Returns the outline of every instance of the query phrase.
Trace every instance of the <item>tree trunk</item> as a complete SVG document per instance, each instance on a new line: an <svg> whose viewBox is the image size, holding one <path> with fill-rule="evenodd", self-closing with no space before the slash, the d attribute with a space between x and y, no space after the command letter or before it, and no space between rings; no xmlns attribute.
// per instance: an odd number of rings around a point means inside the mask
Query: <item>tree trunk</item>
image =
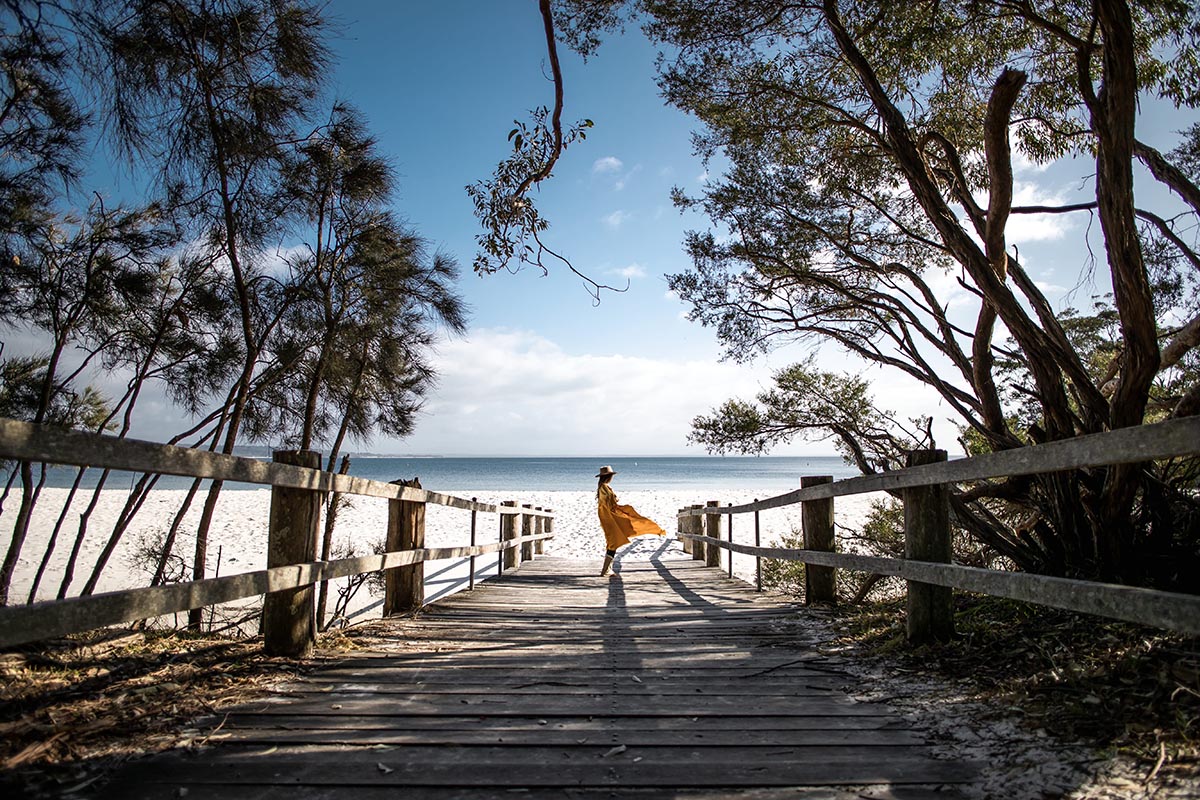
<svg viewBox="0 0 1200 800"><path fill-rule="evenodd" d="M37 484L34 483L32 464L23 460L20 464L22 488L21 502L15 522L11 542L3 564L0 568L0 606L7 606L11 580L27 534L33 510L45 480L46 469L44 464L41 469L41 478Z"/></svg>
<svg viewBox="0 0 1200 800"><path fill-rule="evenodd" d="M54 552L59 535L88 467L82 467L77 470L77 474L65 500L61 511L47 543L44 553L31 585L27 602L33 603L42 578Z"/></svg>
<svg viewBox="0 0 1200 800"><path fill-rule="evenodd" d="M1154 307L1137 229L1133 193L1134 127L1137 109L1137 77L1134 30L1129 8L1124 0L1097 0L1096 5L1104 43L1103 52L1104 81L1093 107L1093 125L1097 139L1097 200L1124 345L1124 359L1111 403L1110 424L1113 429L1143 424L1150 388L1160 364ZM1134 531L1130 513L1139 487L1141 465L1111 466L1103 491L1099 545L1106 572L1112 579L1128 579Z"/></svg>
<svg viewBox="0 0 1200 800"><path fill-rule="evenodd" d="M162 545L156 570L151 582L152 587L165 582L166 569L181 525L204 479L197 478L192 483L184 499L176 513Z"/></svg>
<svg viewBox="0 0 1200 800"><path fill-rule="evenodd" d="M332 492L328 502L324 523L320 554L320 560L327 561L331 558L332 542L336 520L341 501L341 493ZM325 615L328 593L329 581L321 581L318 590L317 617L317 625L320 630L325 630ZM342 475L347 474L350 464L350 455L345 455L342 460L338 473Z"/></svg>

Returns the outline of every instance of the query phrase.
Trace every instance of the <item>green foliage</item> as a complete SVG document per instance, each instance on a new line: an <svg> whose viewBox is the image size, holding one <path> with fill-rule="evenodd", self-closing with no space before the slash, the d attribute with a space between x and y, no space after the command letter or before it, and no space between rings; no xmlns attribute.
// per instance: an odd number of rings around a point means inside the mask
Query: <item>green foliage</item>
<svg viewBox="0 0 1200 800"><path fill-rule="evenodd" d="M46 356L0 361L0 415L127 434L134 422L136 404L148 382L159 380L188 420L172 441L232 450L242 435L266 441L336 439L335 453L344 437L410 433L421 396L434 379L427 355L437 330L462 331L465 311L453 288L456 266L395 219L389 209L396 178L358 113L338 105L323 126L317 117L329 71L326 9L306 0L148 0L0 2L0 325L31 330L46 343ZM148 192L144 207L107 209L99 198L85 211L72 210L77 178L89 145L131 171ZM22 504L0 575L1 604L37 498L32 470L21 469ZM89 593L154 480L146 475L137 483L83 591ZM123 393L111 402L80 383L98 368L129 379ZM197 537L196 563L201 566L219 481L210 492ZM275 248L287 240L311 242L311 249L280 268ZM60 592L66 594L87 529L84 513ZM152 548L169 550L175 531Z"/></svg>
<svg viewBox="0 0 1200 800"><path fill-rule="evenodd" d="M554 255L541 241L540 235L550 224L540 213L527 189L549 176L557 158L572 142L586 140L587 132L594 124L590 119L581 120L564 133L549 125L550 109L543 106L534 110L528 123L517 120L507 139L512 143L512 152L498 164L491 178L468 185L466 189L484 229L476 238L480 250L473 263L474 272L481 274L492 274L506 269L515 271L523 265L535 265L544 271L543 256L548 253Z"/></svg>
<svg viewBox="0 0 1200 800"><path fill-rule="evenodd" d="M873 501L861 530L838 529L839 550L848 547L852 551L860 554L902 559L904 552L902 507L898 502L890 501ZM860 602L871 597L888 596L895 590L897 581L892 578L882 578L848 570L839 570L837 574L837 589L839 602ZM769 589L798 597L804 597L806 565L802 562L771 559L764 559L762 563L763 586ZM803 532L794 530L780 537L777 547L804 549Z"/></svg>
<svg viewBox="0 0 1200 800"><path fill-rule="evenodd" d="M798 436L819 440L831 439L845 459L866 472L903 467L902 453L910 449L932 446L925 420L908 427L874 405L868 382L860 377L817 370L811 360L780 369L774 376L774 387L761 393L756 404L740 400L729 400L711 415L695 417L690 440L704 446L711 452L761 454Z"/></svg>
<svg viewBox="0 0 1200 800"><path fill-rule="evenodd" d="M676 189L675 204L708 216L711 225L686 237L692 268L668 277L668 285L691 307L690 318L714 330L728 357L745 360L784 344L830 347L929 388L959 423L971 452L994 452L1189 413L1200 407L1194 341L1181 336L1197 318L1194 229L1200 193L1186 176L1195 174L1195 129L1168 158L1134 140L1137 98L1156 92L1190 108L1197 103L1200 18L1190 3L1134 3L1130 17L1100 13L1090 0L1053 3L951 2L897 4L881 0L795 4L643 0L584 9L565 1L581 31L564 22L576 47L590 52L600 35L637 16L664 51L658 75L666 100L700 120L696 151L725 168L694 197ZM1170 559L1146 524L1159 510L1195 500L1168 465L1143 470L1102 470L983 483L955 490L953 509L963 529L985 550L973 555L983 562L999 556L1026 569L1130 581L1173 581L1153 564ZM761 452L794 436L830 437L865 474L902 465L909 450L930 445L928 421L898 426L851 377L819 374L805 363L752 403L735 399L695 421L693 439L718 452ZM1100 217L1106 261L1115 286L1112 305L1058 314L1003 235L1008 213L1048 213L1043 209L1011 207L1012 168L1018 157L1042 164L1069 154L1096 160L1096 204L1079 209ZM1133 188L1121 180L1137 157L1186 204L1185 213L1168 219L1134 205ZM1195 526L1183 515L1175 542L1195 541ZM949 303L945 292L955 283L967 290L966 303ZM1193 545L1173 552L1193 564ZM1013 340L1001 346L994 331L1006 330ZM1095 266L1082 254L1080 271Z"/></svg>
<svg viewBox="0 0 1200 800"><path fill-rule="evenodd" d="M0 196L0 235L4 241L28 226L38 224L55 199L56 192L74 183L81 169L86 115L70 89L72 63L69 30L65 28L62 9L57 4L33 1L0 3L0 115ZM4 261L10 261L11 253L3 253Z"/></svg>
<svg viewBox="0 0 1200 800"><path fill-rule="evenodd" d="M293 299L269 345L286 367L279 379L257 392L248 410L251 436L289 442L305 450L320 441L332 441L329 463L335 463L341 443L347 435L361 441L378 432L401 436L410 432L421 397L434 379L426 357L439 326L460 333L465 325L464 306L452 287L458 275L454 262L439 254L429 255L427 243L395 219L388 207L396 180L393 169L381 155L360 114L347 106L337 105L328 124L308 137L287 164L287 185L294 209L307 222L307 248L289 261Z"/></svg>
<svg viewBox="0 0 1200 800"><path fill-rule="evenodd" d="M915 648L905 645L902 599L850 609L841 617L839 644L855 649L855 657L899 659L899 666L937 682L945 678L963 683L970 699L990 706L1019 708L1031 726L1102 748L1116 748L1141 758L1148 775L1164 752L1181 777L1191 779L1199 742L1197 724L1200 719L1200 668L1194 638L1015 601L960 593L955 596L957 637L947 644Z"/></svg>
<svg viewBox="0 0 1200 800"><path fill-rule="evenodd" d="M48 378L49 357L42 355L34 355L0 360L0 417L30 421L40 415L45 424L79 429L94 432L102 430L108 421L110 409L107 400L99 390L92 386L86 386L79 390L61 389L55 392L49 408L42 409L43 394Z"/></svg>
<svg viewBox="0 0 1200 800"><path fill-rule="evenodd" d="M1194 181L1200 180L1200 123L1194 123L1182 133L1183 139L1169 155L1170 159Z"/></svg>
<svg viewBox="0 0 1200 800"><path fill-rule="evenodd" d="M803 562L763 558L762 563L762 583L764 588L799 598L803 598L805 591L805 572L806 566ZM782 534L774 546L799 549L803 549L803 536L801 531L794 530L789 534Z"/></svg>

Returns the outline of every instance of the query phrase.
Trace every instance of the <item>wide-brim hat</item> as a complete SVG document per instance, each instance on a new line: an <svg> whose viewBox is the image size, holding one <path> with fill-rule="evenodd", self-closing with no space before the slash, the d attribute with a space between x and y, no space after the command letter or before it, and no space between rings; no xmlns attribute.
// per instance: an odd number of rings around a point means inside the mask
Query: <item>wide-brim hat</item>
<svg viewBox="0 0 1200 800"><path fill-rule="evenodd" d="M601 467L599 473L594 477L598 478L607 475L613 475L618 474L609 466L606 465Z"/></svg>

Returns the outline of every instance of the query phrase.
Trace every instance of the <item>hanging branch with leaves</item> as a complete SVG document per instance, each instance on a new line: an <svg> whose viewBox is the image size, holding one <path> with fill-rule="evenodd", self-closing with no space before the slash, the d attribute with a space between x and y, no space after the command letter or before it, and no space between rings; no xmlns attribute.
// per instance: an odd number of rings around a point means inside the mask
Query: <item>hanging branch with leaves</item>
<svg viewBox="0 0 1200 800"><path fill-rule="evenodd" d="M578 270L566 257L547 246L540 236L550 225L539 212L529 193L552 174L553 168L566 147L578 140L584 140L593 123L590 119L582 119L564 133L562 123L564 83L555 40L555 28L550 0L539 0L555 97L553 110L543 106L533 109L529 123L516 120L508 136L513 148L509 156L498 164L491 178L466 187L485 231L476 237L480 249L473 263L474 272L483 275L505 270L515 273L526 265L536 266L545 274L550 273L545 260L549 256L563 263L587 284L589 293L597 303L602 290L625 291L598 282Z"/></svg>

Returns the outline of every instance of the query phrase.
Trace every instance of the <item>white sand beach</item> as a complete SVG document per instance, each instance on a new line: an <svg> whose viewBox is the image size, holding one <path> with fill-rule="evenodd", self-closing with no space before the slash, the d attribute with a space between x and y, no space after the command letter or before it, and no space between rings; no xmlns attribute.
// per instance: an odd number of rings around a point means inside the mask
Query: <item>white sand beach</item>
<svg viewBox="0 0 1200 800"><path fill-rule="evenodd" d="M209 540L207 576L231 574L265 568L270 489L228 489L221 494ZM595 559L598 568L605 548L595 510L595 494L589 491L489 492L448 490L447 493L491 503L509 500L555 510L554 539L546 543L545 554L574 559ZM754 492L619 491L620 502L632 505L667 530L667 538L639 537L620 552L618 562L656 558L690 558L675 537L677 509L715 499L723 505L747 503L756 498ZM108 591L149 585L152 566L136 561L137 546L167 529L185 494L185 490L155 490L110 559L96 590ZM42 492L10 591L11 603L25 602L68 490L49 487ZM355 496L338 517L334 539L335 556L352 547L358 555L370 554L373 545L385 539L387 500ZM105 489L93 515L80 553L69 595L78 595L107 539L127 496L124 490ZM78 496L66 519L36 599L51 599L57 594L81 514L90 498L90 491ZM460 546L470 543L470 512L432 505L427 508L426 546ZM426 598L431 601L465 587L469 571L465 560L426 564ZM767 511L760 514L761 540L765 546L777 542L781 536L800 530L800 506ZM859 528L875 494L836 499L835 518L839 527ZM201 502L196 501L173 550L190 564ZM498 539L499 515L478 514L477 542L484 543ZM378 613L379 600L363 590L356 595L349 609L356 618ZM753 515L734 517L735 542L754 544ZM755 559L735 553L734 574L748 581L754 581ZM0 530L11 531L20 500L16 492L4 504ZM496 575L495 556L477 558L477 581Z"/></svg>

